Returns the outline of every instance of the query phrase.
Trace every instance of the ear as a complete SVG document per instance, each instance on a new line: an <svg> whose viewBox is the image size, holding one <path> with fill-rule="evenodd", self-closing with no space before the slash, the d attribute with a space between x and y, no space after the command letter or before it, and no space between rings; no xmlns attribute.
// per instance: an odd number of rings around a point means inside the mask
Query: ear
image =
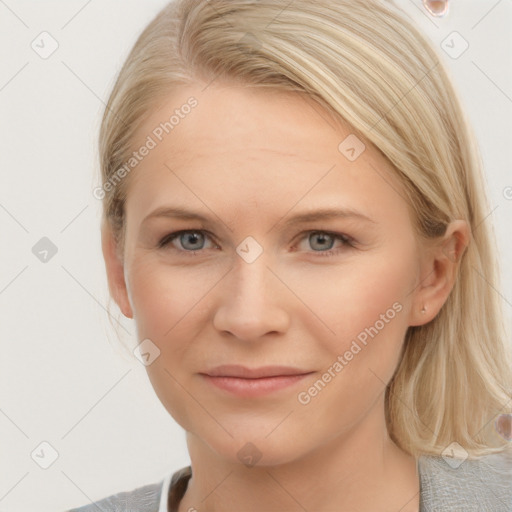
<svg viewBox="0 0 512 512"><path fill-rule="evenodd" d="M436 316L446 301L455 283L461 258L470 241L471 232L467 222L463 220L455 220L448 225L445 235L426 250L422 256L420 282L416 291L409 325L413 326L426 324ZM420 311L425 308L425 313Z"/></svg>
<svg viewBox="0 0 512 512"><path fill-rule="evenodd" d="M129 318L133 318L133 313L128 294L124 273L124 265L121 256L111 229L108 225L103 224L101 231L103 258L104 256L110 294L113 298L125 316Z"/></svg>

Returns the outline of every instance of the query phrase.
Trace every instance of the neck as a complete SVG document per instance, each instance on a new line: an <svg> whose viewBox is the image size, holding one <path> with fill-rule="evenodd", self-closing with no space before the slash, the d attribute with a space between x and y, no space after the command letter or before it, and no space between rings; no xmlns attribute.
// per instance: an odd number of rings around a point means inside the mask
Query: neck
<svg viewBox="0 0 512 512"><path fill-rule="evenodd" d="M180 504L179 511L223 512L241 510L245 512L313 510L319 512L338 510L353 510L373 512L388 510L399 510L403 512L417 512L419 508L419 477L416 470L416 460L396 446L388 436L384 421L380 421L384 416L383 407L374 407L363 421L311 451L289 462L273 465L248 467L241 463L221 456L191 432L187 432L187 442L191 459L192 475L185 494Z"/></svg>

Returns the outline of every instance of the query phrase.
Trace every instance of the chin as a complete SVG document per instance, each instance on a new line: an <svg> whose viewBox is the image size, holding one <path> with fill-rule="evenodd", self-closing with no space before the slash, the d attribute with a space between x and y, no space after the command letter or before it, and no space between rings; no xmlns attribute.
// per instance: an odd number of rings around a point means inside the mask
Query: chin
<svg viewBox="0 0 512 512"><path fill-rule="evenodd" d="M266 437L267 433L262 435L260 429L241 428L239 435L228 428L233 435L233 439L228 435L213 439L209 436L203 439L218 456L234 464L239 464L244 465L248 468L259 467L268 467L281 465L290 463L301 457L303 453L296 444L291 441L295 436L291 436L284 430L279 434L275 432ZM275 425L267 429L265 429L266 433L271 432Z"/></svg>

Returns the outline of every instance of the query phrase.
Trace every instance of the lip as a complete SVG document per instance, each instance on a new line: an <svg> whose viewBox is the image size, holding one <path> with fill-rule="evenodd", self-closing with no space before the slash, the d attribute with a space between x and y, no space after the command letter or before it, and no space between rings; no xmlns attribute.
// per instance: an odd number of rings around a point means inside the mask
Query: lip
<svg viewBox="0 0 512 512"><path fill-rule="evenodd" d="M204 374L214 377L235 377L247 379L254 379L268 377L300 375L311 373L311 370L300 369L298 368L286 366L268 366L256 368L250 368L240 365L221 365L204 372Z"/></svg>
<svg viewBox="0 0 512 512"><path fill-rule="evenodd" d="M206 373L200 374L207 382L225 391L243 398L247 398L261 396L287 388L297 383L313 372L296 368L280 366L270 366L251 369L237 365L224 365L210 370Z"/></svg>

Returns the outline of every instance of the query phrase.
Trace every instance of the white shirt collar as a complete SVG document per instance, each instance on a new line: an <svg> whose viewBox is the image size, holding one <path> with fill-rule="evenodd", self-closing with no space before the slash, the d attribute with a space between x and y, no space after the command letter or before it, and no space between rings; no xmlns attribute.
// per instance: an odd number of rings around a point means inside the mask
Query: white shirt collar
<svg viewBox="0 0 512 512"><path fill-rule="evenodd" d="M172 477L176 470L172 470L171 472L165 474L163 481L161 494L158 512L168 512L167 506L168 496L170 484Z"/></svg>

